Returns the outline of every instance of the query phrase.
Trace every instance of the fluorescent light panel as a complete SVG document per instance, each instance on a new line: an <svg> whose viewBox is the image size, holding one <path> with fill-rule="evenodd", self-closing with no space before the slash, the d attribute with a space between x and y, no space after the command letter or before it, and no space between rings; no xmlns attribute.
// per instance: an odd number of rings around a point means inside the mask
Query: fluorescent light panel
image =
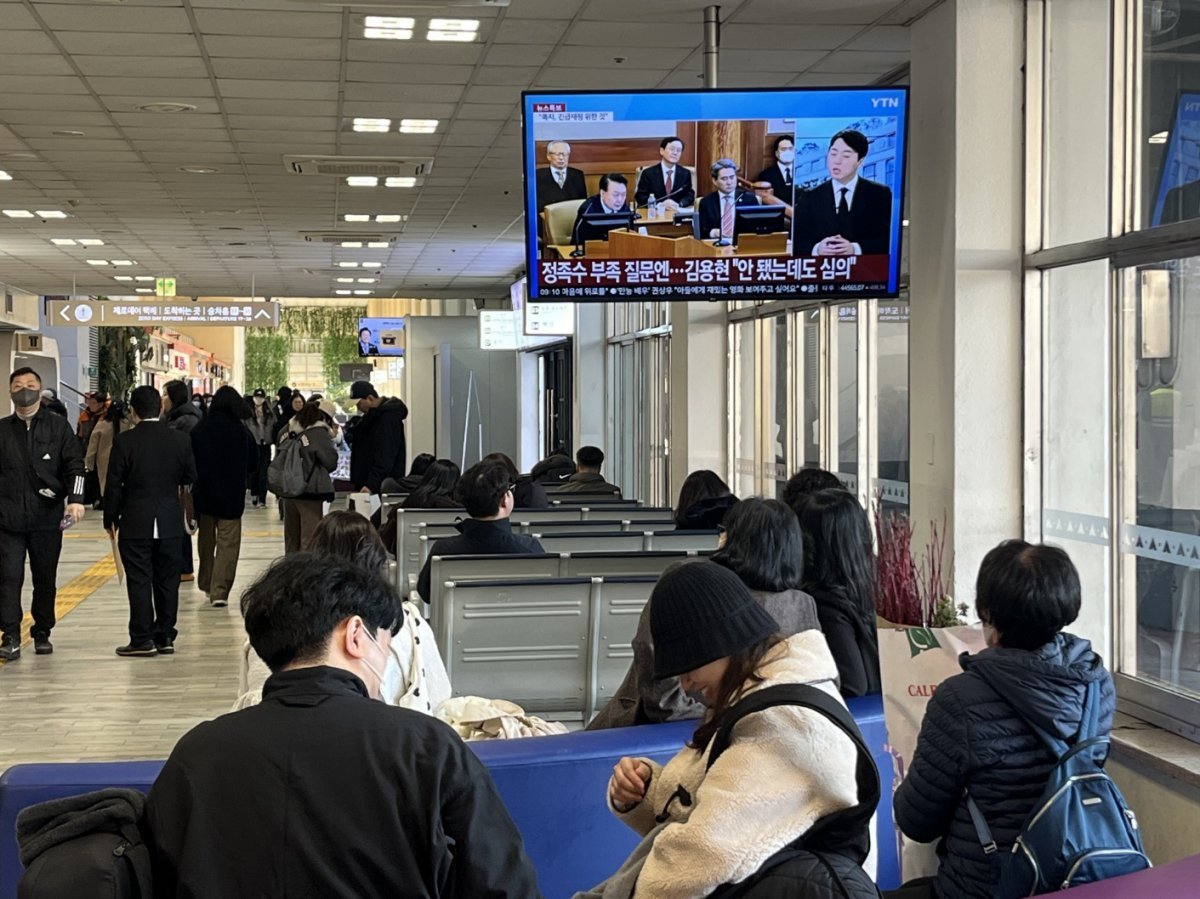
<svg viewBox="0 0 1200 899"><path fill-rule="evenodd" d="M34 217L33 213L27 210L9 209L1 210L5 216L12 218L32 218Z"/></svg>
<svg viewBox="0 0 1200 899"><path fill-rule="evenodd" d="M339 289L334 291L335 295L347 296L351 295L352 291L347 289Z"/></svg>
<svg viewBox="0 0 1200 899"><path fill-rule="evenodd" d="M109 264L108 260L102 259L86 259L87 264L95 266L106 266Z"/></svg>
<svg viewBox="0 0 1200 899"><path fill-rule="evenodd" d="M136 276L133 280L140 282L152 282L156 280L154 276Z"/></svg>
<svg viewBox="0 0 1200 899"><path fill-rule="evenodd" d="M408 17L366 16L364 20L363 37L369 39L400 40L407 40L413 38L415 19Z"/></svg>
<svg viewBox="0 0 1200 899"><path fill-rule="evenodd" d="M352 119L352 128L355 132L366 133L386 133L390 130L391 124L391 118L377 118L357 117Z"/></svg>
<svg viewBox="0 0 1200 899"><path fill-rule="evenodd" d="M372 284L376 283L377 279L373 278L358 278L356 283L365 284ZM355 280L353 279L345 279L348 280ZM339 279L340 281L344 279Z"/></svg>
<svg viewBox="0 0 1200 899"><path fill-rule="evenodd" d="M379 223L394 223L406 220L406 216L395 214L380 214L375 216L375 221Z"/></svg>
<svg viewBox="0 0 1200 899"><path fill-rule="evenodd" d="M132 281L133 280L132 276L114 276L113 280L124 282Z"/></svg>
<svg viewBox="0 0 1200 899"><path fill-rule="evenodd" d="M410 176L400 176L396 177L387 177L384 185L389 188L410 188L416 186L417 178Z"/></svg>
<svg viewBox="0 0 1200 899"><path fill-rule="evenodd" d="M376 242L368 242L366 245L367 248L376 249L380 249L387 248L390 244L386 241L378 241Z"/></svg>
<svg viewBox="0 0 1200 899"><path fill-rule="evenodd" d="M0 170L0 181L9 181L13 180L12 176L5 171Z"/></svg>
<svg viewBox="0 0 1200 899"><path fill-rule="evenodd" d="M335 279L337 283L342 283L351 284L356 280L352 277L339 277Z"/></svg>
<svg viewBox="0 0 1200 899"><path fill-rule="evenodd" d="M478 19L451 19L435 18L430 20L426 38L431 41L443 41L466 42L474 41L477 37L480 23Z"/></svg>
<svg viewBox="0 0 1200 899"><path fill-rule="evenodd" d="M121 259L112 259L112 265L117 266L132 266L136 265L136 261Z"/></svg>
<svg viewBox="0 0 1200 899"><path fill-rule="evenodd" d="M135 292L141 294L145 294L152 293L155 291L151 288L135 288Z"/></svg>
<svg viewBox="0 0 1200 899"><path fill-rule="evenodd" d="M58 238L54 238L49 241L56 246L75 246L77 242L73 239Z"/></svg>
<svg viewBox="0 0 1200 899"><path fill-rule="evenodd" d="M372 294L374 292L371 290L354 290L352 294L363 296Z"/></svg>
<svg viewBox="0 0 1200 899"><path fill-rule="evenodd" d="M366 222L370 221L371 217L370 215L362 214L344 214L343 219L347 222Z"/></svg>
<svg viewBox="0 0 1200 899"><path fill-rule="evenodd" d="M351 187L377 187L379 183L378 177L374 176L348 176L346 180L347 185Z"/></svg>
<svg viewBox="0 0 1200 899"><path fill-rule="evenodd" d="M36 213L38 217L45 219L63 219L67 218L67 214L58 210L37 210Z"/></svg>
<svg viewBox="0 0 1200 899"><path fill-rule="evenodd" d="M399 126L398 132L412 134L429 134L434 133L439 123L439 120L431 119L401 119Z"/></svg>
<svg viewBox="0 0 1200 899"><path fill-rule="evenodd" d="M94 238L81 238L77 241L80 246L102 246L106 244L102 239Z"/></svg>
<svg viewBox="0 0 1200 899"><path fill-rule="evenodd" d="M360 241L344 241L339 245L344 248L362 248L364 244Z"/></svg>

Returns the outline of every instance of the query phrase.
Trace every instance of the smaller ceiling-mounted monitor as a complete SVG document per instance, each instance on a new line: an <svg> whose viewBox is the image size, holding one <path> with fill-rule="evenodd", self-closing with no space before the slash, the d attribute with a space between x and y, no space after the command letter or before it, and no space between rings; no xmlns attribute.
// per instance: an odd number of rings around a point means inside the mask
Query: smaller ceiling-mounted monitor
<svg viewBox="0 0 1200 899"><path fill-rule="evenodd" d="M360 357L399 357L405 355L405 321L401 318L360 318L358 322L358 353Z"/></svg>

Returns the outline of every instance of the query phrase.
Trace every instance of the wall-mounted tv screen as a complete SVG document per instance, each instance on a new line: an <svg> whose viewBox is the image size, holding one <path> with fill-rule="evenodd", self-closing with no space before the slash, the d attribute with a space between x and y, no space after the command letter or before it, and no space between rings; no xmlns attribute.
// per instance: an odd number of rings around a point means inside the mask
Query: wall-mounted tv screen
<svg viewBox="0 0 1200 899"><path fill-rule="evenodd" d="M403 318L360 318L358 322L358 352L360 357L389 356L403 356L405 351L405 323Z"/></svg>
<svg viewBox="0 0 1200 899"><path fill-rule="evenodd" d="M906 139L907 87L860 88L523 93L523 125L529 299L575 301L797 297L893 297L898 294Z"/></svg>

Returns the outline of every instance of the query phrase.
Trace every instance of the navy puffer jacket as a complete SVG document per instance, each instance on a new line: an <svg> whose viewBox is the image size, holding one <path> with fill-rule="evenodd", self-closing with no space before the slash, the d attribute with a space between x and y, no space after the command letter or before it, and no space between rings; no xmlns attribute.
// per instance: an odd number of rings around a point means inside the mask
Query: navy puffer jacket
<svg viewBox="0 0 1200 899"><path fill-rule="evenodd" d="M996 647L959 658L965 672L945 680L928 705L912 763L894 798L895 819L908 837L925 843L941 839L938 851L941 861L935 885L941 899L991 896L993 865L983 854L964 801L964 790L969 790L988 822L1001 852L1009 849L1042 792L1057 759L1032 730L1031 724L1071 744L1079 730L1086 685L1100 682L1100 734L1109 733L1116 704L1113 680L1088 641L1062 632L1054 641L1034 651Z"/></svg>

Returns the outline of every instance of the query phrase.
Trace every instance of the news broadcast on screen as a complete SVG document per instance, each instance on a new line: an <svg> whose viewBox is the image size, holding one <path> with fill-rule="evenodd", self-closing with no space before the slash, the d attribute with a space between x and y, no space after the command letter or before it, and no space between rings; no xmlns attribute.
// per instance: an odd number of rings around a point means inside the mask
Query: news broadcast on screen
<svg viewBox="0 0 1200 899"><path fill-rule="evenodd" d="M894 297L898 295L906 140L907 88L872 88L523 93L523 110L527 257L530 300L588 301L653 299Z"/></svg>

